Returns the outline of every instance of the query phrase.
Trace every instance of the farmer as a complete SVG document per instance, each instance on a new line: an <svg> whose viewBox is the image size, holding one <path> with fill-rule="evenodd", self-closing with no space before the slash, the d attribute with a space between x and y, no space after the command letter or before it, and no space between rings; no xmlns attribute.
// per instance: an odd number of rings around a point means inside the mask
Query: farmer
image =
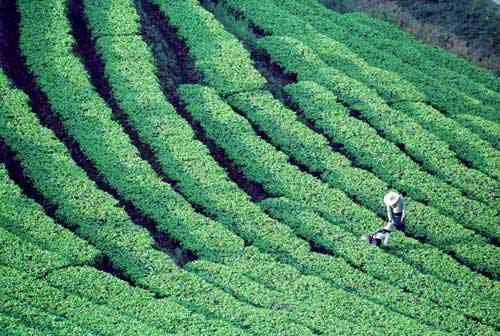
<svg viewBox="0 0 500 336"><path fill-rule="evenodd" d="M404 231L405 227L405 206L403 197L398 192L391 191L386 194L384 198L384 202L386 206L388 219L388 223L391 224L390 229L392 231L394 227L400 231Z"/></svg>
<svg viewBox="0 0 500 336"><path fill-rule="evenodd" d="M388 246L389 237L391 232L395 229L402 231L404 231L405 225L405 206L403 197L398 192L390 191L385 195L384 200L387 210L388 220L383 228L370 235L363 235L361 239L367 241L371 244L378 246L382 245L384 246Z"/></svg>

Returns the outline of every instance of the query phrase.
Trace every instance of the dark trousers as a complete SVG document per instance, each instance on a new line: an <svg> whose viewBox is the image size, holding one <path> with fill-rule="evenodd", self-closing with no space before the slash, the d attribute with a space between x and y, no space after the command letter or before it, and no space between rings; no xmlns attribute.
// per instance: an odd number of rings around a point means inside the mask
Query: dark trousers
<svg viewBox="0 0 500 336"><path fill-rule="evenodd" d="M402 213L393 213L393 219L396 229L404 232L405 230L405 222L402 218Z"/></svg>

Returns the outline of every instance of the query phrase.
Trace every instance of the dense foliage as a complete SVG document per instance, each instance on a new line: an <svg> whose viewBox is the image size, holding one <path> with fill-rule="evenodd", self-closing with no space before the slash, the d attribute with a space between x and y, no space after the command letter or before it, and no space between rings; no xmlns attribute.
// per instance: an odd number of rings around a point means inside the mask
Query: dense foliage
<svg viewBox="0 0 500 336"><path fill-rule="evenodd" d="M198 0L18 0L8 14L20 16L18 44L9 46L18 56L15 72L7 61L0 72L0 148L4 149L0 169L0 329L11 335L497 335L500 268L498 206L500 156L497 112L500 101L497 77L466 64L464 72L456 71L462 63L442 51L432 51L407 39L394 28L377 22L371 28L365 18L331 12L316 1ZM383 194L396 189L405 196L408 215L405 232L393 232L389 247L377 248L359 240L359 236L384 226ZM168 58L194 73L161 64ZM35 105L46 98L45 108Z"/></svg>

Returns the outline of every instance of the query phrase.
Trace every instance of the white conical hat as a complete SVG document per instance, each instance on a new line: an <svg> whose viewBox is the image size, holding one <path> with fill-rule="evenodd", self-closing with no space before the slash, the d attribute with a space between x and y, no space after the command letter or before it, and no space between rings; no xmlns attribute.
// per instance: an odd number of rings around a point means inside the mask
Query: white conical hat
<svg viewBox="0 0 500 336"><path fill-rule="evenodd" d="M399 199L400 195L397 192L391 191L387 193L384 198L384 202L387 206L391 206L397 203Z"/></svg>

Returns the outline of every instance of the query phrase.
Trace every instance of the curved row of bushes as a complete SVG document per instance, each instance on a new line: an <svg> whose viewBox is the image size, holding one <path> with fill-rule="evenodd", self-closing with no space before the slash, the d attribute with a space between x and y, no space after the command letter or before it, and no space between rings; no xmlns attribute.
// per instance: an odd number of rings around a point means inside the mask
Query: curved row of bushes
<svg viewBox="0 0 500 336"><path fill-rule="evenodd" d="M0 194L2 198L2 202L0 205L0 225L4 231L8 231L25 241L39 247L44 250L53 252L65 258L74 265L95 264L96 260L100 258L101 252L87 242L81 239L70 231L55 223L51 217L47 216L42 207L32 200L25 196L9 177L6 169L4 165L0 163ZM0 73L0 79L4 77ZM4 112L2 107L0 113Z"/></svg>
<svg viewBox="0 0 500 336"><path fill-rule="evenodd" d="M469 97L445 83L422 73L394 56L375 49L371 44L354 38L354 34L335 25L323 16L313 15L301 4L291 1L284 1L277 4L292 12L285 11L269 2L242 2L235 0L221 1L232 12L238 12L238 19L244 18L253 25L257 25L267 35L271 33L282 36L292 36L300 40L316 51L326 63L340 68L354 78L360 79L378 89L381 96L390 101L400 97L399 101L404 100L417 101L422 99L422 92L426 101L432 101L434 106L439 106L441 110L459 120L458 116L464 113L472 113L485 116L497 120L498 116L495 108L485 107L481 102ZM489 121L482 119L468 127L498 148L498 134L490 131L488 127ZM406 85L401 85L402 79L407 79ZM323 34L317 33L316 28L320 30ZM291 13L298 15L293 18ZM414 86L413 90L408 88Z"/></svg>
<svg viewBox="0 0 500 336"><path fill-rule="evenodd" d="M466 129L470 129L470 130L478 135L483 139L490 142L497 150L500 149L500 125L492 121L486 120L476 115L464 113L454 117L455 120Z"/></svg>
<svg viewBox="0 0 500 336"><path fill-rule="evenodd" d="M487 174L493 178L500 179L500 152L494 148L486 141L476 134L467 129L457 121L447 117L426 105L418 102L401 102L394 105L397 110L405 113L427 130L439 137L443 141L449 144L450 148L456 153L458 157L469 162L472 167Z"/></svg>
<svg viewBox="0 0 500 336"><path fill-rule="evenodd" d="M27 272L18 270L0 265L0 294L8 297L15 302L25 302L25 305L29 305L58 316L60 320L68 320L78 326L81 331L85 330L83 334L94 333L105 335L142 335L146 334L151 335L173 335L162 331L162 329L153 327L103 305L96 304L89 300L76 295L69 294L62 290L57 289L49 285L45 280L37 279ZM50 335L51 329L45 329L45 332Z"/></svg>
<svg viewBox="0 0 500 336"><path fill-rule="evenodd" d="M500 95L497 89L491 89L464 76L462 71L451 71L445 67L436 65L434 61L436 57L428 57L430 47L421 48L407 40L388 38L390 29L384 28L377 30L372 26L367 26L356 19L356 15L342 15L326 8L315 0L307 0L299 2L285 0L283 1L275 1L276 4L287 10L292 14L299 16L318 30L353 46L354 50L368 50L389 56L389 60L396 58L425 76L429 76L442 83L452 86L455 91L462 92L471 97L494 109L500 107ZM399 73L403 73L405 69L393 70Z"/></svg>
<svg viewBox="0 0 500 336"><path fill-rule="evenodd" d="M132 318L169 333L177 335L226 335L230 333L236 335L247 335L242 331L235 328L230 328L223 322L213 319L207 319L201 315L190 311L173 300L165 298L158 299L149 291L136 287L131 287L128 283L113 276L90 267L70 267L54 271L47 276L47 281L50 286L57 288L66 292L92 301L97 304L106 306Z"/></svg>
<svg viewBox="0 0 500 336"><path fill-rule="evenodd" d="M384 89L388 87L387 79L373 79L373 72L380 74L379 70L367 68L347 47L338 46L334 40L318 33L310 26L305 23L299 24L289 15L268 3L256 1L237 2L237 6L229 0L227 2L251 18L251 22L275 36L280 35L298 39L317 53L321 58L315 54L309 54L303 67L309 67L308 77L312 79L316 77L315 71L328 65L334 68L337 76L336 80L349 90L350 94L349 100L344 96L339 97L353 109L359 111L362 118L366 120L375 128L383 132L385 137L398 144L403 144L406 152L421 164L424 168L473 198L489 204L493 201L495 188L500 186L497 181L476 170L468 168L457 159L455 153L449 149L447 144L426 130L405 114L393 109L383 98L384 93L379 97L376 90L369 87L365 82L373 82L371 86L379 87ZM410 93L397 98L396 101L419 101L418 95ZM404 83L400 84L398 80L391 80L396 86L409 91L410 85ZM365 73L367 79L357 81L361 73ZM347 64L339 61L348 58Z"/></svg>
<svg viewBox="0 0 500 336"><path fill-rule="evenodd" d="M251 92L230 96L228 102L268 136L272 143L298 162L305 166L313 172L321 174L321 179L327 182L331 187L343 190L354 199L361 200L363 204L376 213L384 216L381 198L390 188L382 181L372 174L337 163L348 161L342 155L334 153L325 138L310 129L298 120L296 113L286 108L268 92ZM411 199L407 199L408 211L413 214L407 220L407 232L413 236L431 243L445 251L450 251L463 260L474 269L488 271L494 274L500 273L498 256L498 251L492 246L488 244L484 238L475 234L437 211ZM347 132L351 131L350 137L339 138L335 137L336 142L343 144L351 139L356 139L352 125L344 120L330 115L329 122L336 124L336 130L346 128ZM285 91L295 93L299 97L301 90L320 91L322 90L312 82L284 87ZM348 228L360 234L378 229L377 224L373 223L370 227ZM314 102L308 101L309 105L321 104L318 94L310 94L308 98L314 99ZM366 142L368 138L361 136L358 141ZM455 248L455 244L462 247L460 250ZM467 244L467 250L462 246ZM313 123L315 119L309 118Z"/></svg>
<svg viewBox="0 0 500 336"><path fill-rule="evenodd" d="M344 16L347 23L356 22L357 28L361 29L367 38L373 35L383 37L389 40L395 40L400 41L406 44L411 48L410 50L415 50L427 59L432 60L438 65L448 68L458 74L462 74L477 82L482 84L494 91L500 92L500 80L491 72L481 67L475 65L463 59L440 48L432 47L421 43L417 41L410 35L402 31L396 27L383 21L375 19L363 13L350 13Z"/></svg>
<svg viewBox="0 0 500 336"><path fill-rule="evenodd" d="M272 146L257 136L248 121L238 115L226 104L211 89L195 85L185 85L180 87L181 99L187 104L186 108L193 118L200 123L209 138L216 142L226 153L243 171L248 178L261 184L271 194L279 196L286 196L307 207L314 207L328 212L335 218L334 222L338 222L354 226L369 227L375 223L382 225L381 221L371 212L355 204L340 191L328 187L309 174L304 174L297 168L288 163L288 156L278 151ZM490 320L492 316L485 311L478 312L489 305L480 300L475 303L469 302L465 304L452 295L448 296L440 295L433 298L439 302L466 311L471 314L485 315L481 319L485 321ZM310 256L297 254L297 263L304 262L303 266L313 267L314 262L305 262L314 258ZM327 264L323 263L320 273L328 274L325 270Z"/></svg>
<svg viewBox="0 0 500 336"><path fill-rule="evenodd" d="M143 214L154 220L159 230L166 233L199 256L214 258L221 254L237 253L243 246L243 241L224 228L223 226L196 213L189 203L168 184L163 182L148 163L141 158L140 154L120 125L115 121L111 110L93 88L82 63L73 53L71 48L64 49L58 45L59 56L55 57L51 56L52 44L44 49L35 51L24 47L30 40L33 45L34 31L39 30L41 26L37 16L32 16L25 9L34 7L41 11L47 10L52 17L66 14L63 7L50 8L50 4L40 5L20 6L21 16L21 47L29 66L42 90L47 96L52 109L60 118L67 133L75 139L84 153L110 185L124 200L129 201ZM59 23L69 31L69 21Z"/></svg>
<svg viewBox="0 0 500 336"><path fill-rule="evenodd" d="M36 307L24 302L7 297L0 296L0 325L3 331L9 335L40 335L44 336L50 333L59 336L63 336L73 334L84 335L91 332L87 329L68 319L62 318L61 316L45 311L41 308Z"/></svg>
<svg viewBox="0 0 500 336"><path fill-rule="evenodd" d="M203 76L204 83L213 86L222 95L228 95L233 93L258 89L263 87L265 80L251 64L249 54L238 41L232 35L221 28L215 17L201 7L197 2L169 0L164 1L152 0L168 18L170 24L177 28L177 35L184 40L195 63L195 67ZM209 33L210 39L206 38ZM241 76L242 72L246 76Z"/></svg>
<svg viewBox="0 0 500 336"><path fill-rule="evenodd" d="M362 161L358 159L362 165L374 170L380 177L399 189L406 192L417 200L428 201L433 206L443 211L465 226L492 237L500 237L500 228L495 219L495 212L492 208L463 196L459 191L426 172L398 148L383 138L373 136L370 142L363 140L365 152L370 144L376 145L379 149L377 154L372 153ZM288 72L297 74L299 80L313 80L330 90L337 96L331 96L330 101L338 108L337 99L346 103L352 108L372 119L382 120L377 104L372 102L370 92L366 92L361 84L354 82L340 73L328 67L318 67L317 59L313 51L294 39L286 37L267 37L259 41L259 47L265 50L271 57L274 62L280 65ZM443 163L442 172L448 171L448 166ZM348 110L342 106L342 114L349 114ZM469 187L473 188L477 183L469 182ZM489 185L484 187L496 189L496 182L493 186ZM414 140L413 145L418 147L419 142ZM432 148L427 155L433 156ZM412 134L416 130L406 130ZM308 105L301 106L305 111ZM356 151L352 151L351 155L356 155ZM436 160L436 164L440 164L440 160ZM368 129L372 134L374 129ZM363 127L368 127L363 123Z"/></svg>
<svg viewBox="0 0 500 336"><path fill-rule="evenodd" d="M276 2L281 6L311 24L319 31L334 39L342 42L349 46L372 65L397 73L417 86L435 106L439 106L440 110L452 117L464 126L469 128L498 149L500 145L499 133L490 129L491 121L478 116L480 115L497 119L498 102L500 89L500 82L490 73L479 68L471 69L471 64L439 49L398 40L395 50L392 39L387 39L388 27L386 23L370 18L363 14L353 13L345 15L339 15L325 8L314 0L299 3L290 1ZM448 74L444 77L459 76L458 82L465 81L462 89L480 97L483 92L494 96L494 104L490 107L485 108L480 98L474 99L449 84L458 81L436 78L436 72ZM493 92L471 83L461 75L466 70L468 75L476 79L481 78L480 82L490 88ZM460 118L461 114L475 115L475 123L469 123ZM437 66L428 61L443 58L447 60L442 62L442 66ZM446 70L446 66L453 64L455 75ZM358 20L371 22L374 26L367 26ZM385 48L384 43L389 43L391 48ZM379 30L374 27L385 26ZM377 42L382 44L376 49ZM422 69L421 63L427 63ZM399 58L404 56L404 61ZM330 60L325 58L326 63Z"/></svg>
<svg viewBox="0 0 500 336"><path fill-rule="evenodd" d="M256 206L251 204L248 199L227 177L211 158L205 148L195 140L193 133L182 119L175 116L172 107L161 98L161 92L152 70L151 55L144 43L137 37L122 37L118 29L115 30L116 37L94 35L98 52L104 59L105 73L111 84L114 97L144 141L149 144L157 156L161 165L168 175L179 181L178 185L189 200L203 206L219 220L235 230L246 239L263 249L274 254L279 253L295 254L302 250L305 254L305 246L285 230L279 229L282 225L266 217ZM90 21L91 31L95 34L104 29L98 27L109 23L100 8L88 3L86 9L94 19ZM148 101L140 100L145 86L149 89ZM263 295L254 295L246 299L252 302L262 300ZM155 130L154 135L145 131ZM210 39L209 33L205 33L206 39ZM152 121L161 126L155 128ZM127 42L127 48L120 48ZM302 317L300 321L310 321Z"/></svg>
<svg viewBox="0 0 500 336"><path fill-rule="evenodd" d="M1 227L0 228L0 242L1 246L0 263L38 276L42 276L51 270L71 265L71 261L58 253L44 250L37 246L29 242L24 240Z"/></svg>
<svg viewBox="0 0 500 336"><path fill-rule="evenodd" d="M76 228L77 234L92 243L110 259L114 268L123 273L136 284L146 288L162 296L170 297L187 308L196 310L203 314L216 315L220 320L228 319L258 330L274 330L269 321L276 318L272 312L260 310L244 304L193 275L179 268L169 256L155 248L153 240L145 229L136 225L130 220L125 212L111 196L101 191L73 161L64 145L55 137L53 133L39 124L34 114L30 111L24 95L18 92L5 106L0 115L0 135L16 154L26 175L30 179L34 186L56 209L55 214L58 219ZM225 332L237 334L241 332L238 328L225 324L220 328ZM1 87L7 91L16 89ZM268 321L256 325L256 321ZM305 331L299 328L300 333Z"/></svg>

